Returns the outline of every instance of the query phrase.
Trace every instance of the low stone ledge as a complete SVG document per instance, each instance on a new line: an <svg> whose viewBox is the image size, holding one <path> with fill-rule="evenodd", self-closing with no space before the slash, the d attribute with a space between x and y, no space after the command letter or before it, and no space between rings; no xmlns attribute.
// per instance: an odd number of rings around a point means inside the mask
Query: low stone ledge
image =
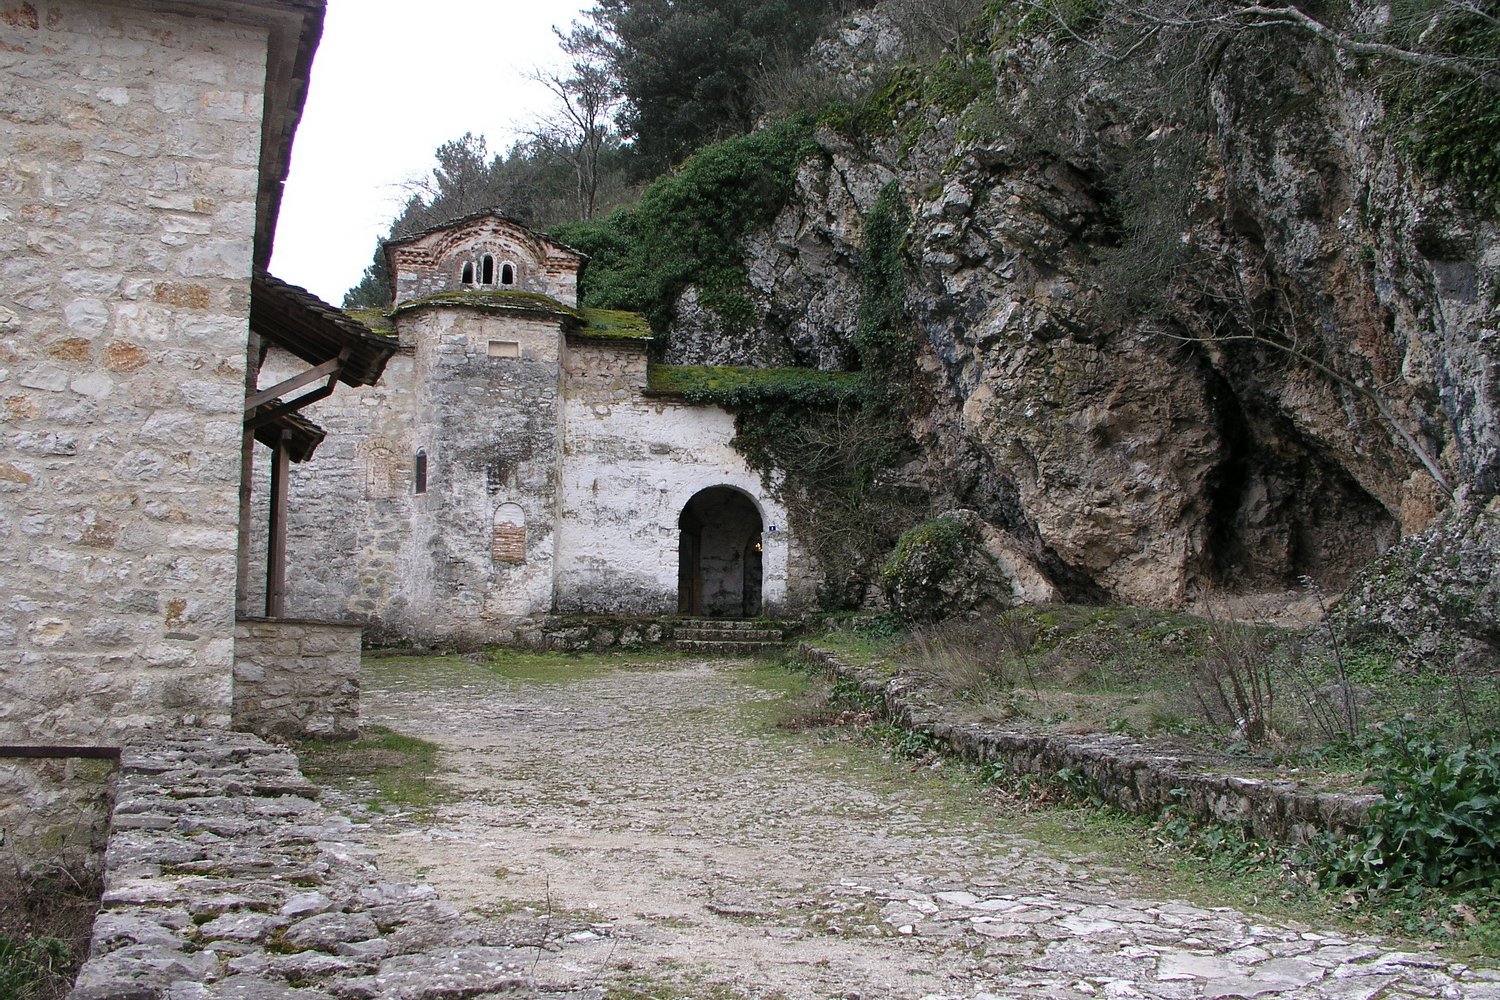
<svg viewBox="0 0 1500 1000"><path fill-rule="evenodd" d="M317 802L318 790L301 775L295 755L249 734L209 730L183 730L140 737L125 747L116 781L114 821L105 856L105 891L88 958L71 993L72 1000L352 1000L377 997L404 1000L534 994L526 974L529 952L491 946L428 886L385 881L349 819L327 811Z"/></svg>
<svg viewBox="0 0 1500 1000"><path fill-rule="evenodd" d="M360 678L363 626L357 624L289 619L238 618L236 628L232 718L235 727L268 737L346 739L358 735Z"/></svg>
<svg viewBox="0 0 1500 1000"><path fill-rule="evenodd" d="M1255 778L1223 772L1223 758L1164 748L1116 734L1068 735L1029 732L993 725L952 723L942 718L942 707L924 696L915 679L900 676L888 679L840 660L835 654L804 643L797 648L799 657L843 680L852 681L880 705L889 719L904 728L929 731L948 752L975 764L1000 764L1014 773L1050 778L1062 771L1077 774L1108 803L1126 811L1154 815L1174 806L1192 819L1241 826L1262 839L1301 844L1322 831L1337 835L1355 831L1367 823L1371 807L1381 799L1377 794L1324 791L1293 780Z"/></svg>

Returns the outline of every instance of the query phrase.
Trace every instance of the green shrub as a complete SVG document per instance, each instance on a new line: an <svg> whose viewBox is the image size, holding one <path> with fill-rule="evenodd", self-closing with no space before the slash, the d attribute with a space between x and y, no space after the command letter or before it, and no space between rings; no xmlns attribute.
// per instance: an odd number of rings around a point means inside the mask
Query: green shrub
<svg viewBox="0 0 1500 1000"><path fill-rule="evenodd" d="M1467 744L1448 749L1429 735L1404 724L1387 726L1371 755L1380 769L1384 801L1373 811L1374 838L1387 880L1419 879L1425 885L1462 887L1493 884L1500 876L1500 751L1491 740L1485 747Z"/></svg>
<svg viewBox="0 0 1500 1000"><path fill-rule="evenodd" d="M1493 889L1500 877L1500 752L1492 738L1481 744L1444 745L1426 731L1406 722L1385 725L1369 756L1378 769L1383 801L1373 807L1369 829L1362 835L1325 846L1321 863L1331 882L1381 890L1404 889L1416 885L1461 892L1472 889Z"/></svg>
<svg viewBox="0 0 1500 1000"><path fill-rule="evenodd" d="M581 279L580 302L587 307L645 312L657 334L665 333L676 298L691 284L700 287L703 304L717 313L730 329L743 329L753 321L742 260L741 237L774 219L791 193L799 165L816 152L811 116L796 116L750 134L705 147L674 172L652 183L635 209L620 209L604 219L559 226L550 235L586 253L590 259Z"/></svg>
<svg viewBox="0 0 1500 1000"><path fill-rule="evenodd" d="M856 373L832 372L802 368L777 368L763 369L729 366L683 366L651 365L647 381L651 390L680 396L690 403L715 403L732 409L768 403L811 409L831 408L856 402L863 387L863 377Z"/></svg>

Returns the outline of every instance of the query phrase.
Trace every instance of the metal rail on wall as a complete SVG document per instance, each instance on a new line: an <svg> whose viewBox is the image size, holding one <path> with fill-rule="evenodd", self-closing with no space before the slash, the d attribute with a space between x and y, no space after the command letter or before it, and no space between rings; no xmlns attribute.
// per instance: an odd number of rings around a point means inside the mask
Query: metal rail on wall
<svg viewBox="0 0 1500 1000"><path fill-rule="evenodd" d="M0 745L0 758L35 759L96 759L109 760L119 765L121 758L121 747L54 745Z"/></svg>

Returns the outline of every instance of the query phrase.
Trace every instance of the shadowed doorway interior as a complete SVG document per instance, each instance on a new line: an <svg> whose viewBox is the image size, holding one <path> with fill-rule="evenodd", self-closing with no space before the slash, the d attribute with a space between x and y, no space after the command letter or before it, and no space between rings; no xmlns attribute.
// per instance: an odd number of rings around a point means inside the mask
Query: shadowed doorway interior
<svg viewBox="0 0 1500 1000"><path fill-rule="evenodd" d="M745 493L730 487L720 486L706 488L693 496L680 514L679 579L679 613L712 617L754 617L761 613L762 569L761 551L763 523L757 506Z"/></svg>

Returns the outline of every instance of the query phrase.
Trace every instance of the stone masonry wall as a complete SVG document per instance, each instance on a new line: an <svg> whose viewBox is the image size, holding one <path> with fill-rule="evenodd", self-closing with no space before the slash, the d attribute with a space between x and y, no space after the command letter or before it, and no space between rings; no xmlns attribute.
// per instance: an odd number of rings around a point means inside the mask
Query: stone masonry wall
<svg viewBox="0 0 1500 1000"><path fill-rule="evenodd" d="M785 511L767 494L760 479L729 444L734 435L733 416L716 406L695 406L668 399L646 397L646 345L570 338L565 358L563 513L558 538L558 612L565 613L673 614L677 610L679 518L686 503L702 489L725 485L742 491L759 508L763 523L763 608L768 615L787 609L789 540Z"/></svg>
<svg viewBox="0 0 1500 1000"><path fill-rule="evenodd" d="M97 0L35 0L0 11L0 288L0 706L0 742L57 741L107 742L127 731L173 722L227 725L230 710L238 483L247 317L267 40L264 30Z"/></svg>
<svg viewBox="0 0 1500 1000"><path fill-rule="evenodd" d="M1368 793L1321 790L1295 781L1241 776L1226 766L1222 758L1152 746L1128 736L1109 734L1051 734L997 725L951 723L941 716L941 704L923 694L919 681L907 675L889 678L840 660L837 656L803 643L797 655L839 679L856 683L892 721L907 729L930 733L942 749L974 764L1001 766L1013 773L1050 782L1064 780L1125 811L1154 816L1172 808L1193 820L1241 827L1263 839L1301 844L1320 832L1349 833L1367 825L1370 809L1380 796Z"/></svg>
<svg viewBox="0 0 1500 1000"><path fill-rule="evenodd" d="M482 640L502 632L511 618L549 612L553 599L553 532L560 461L560 335L556 322L441 305L401 315L402 348L376 387L340 390L304 412L329 433L311 461L293 467L288 497L287 615L316 619L370 622L372 640ZM242 610L254 614L262 607L268 452L257 449L251 588ZM297 371L295 359L273 351L261 373L262 386ZM426 490L416 493L415 458L426 454ZM491 343L514 345L515 357L492 352Z"/></svg>
<svg viewBox="0 0 1500 1000"><path fill-rule="evenodd" d="M261 736L291 738L352 738L358 735L362 626L286 619L240 619L237 624L233 696L233 725Z"/></svg>
<svg viewBox="0 0 1500 1000"><path fill-rule="evenodd" d="M108 826L108 780L115 767L113 761L94 759L26 759L0 758L0 852L23 858L58 858L69 854L96 857L103 848Z"/></svg>

